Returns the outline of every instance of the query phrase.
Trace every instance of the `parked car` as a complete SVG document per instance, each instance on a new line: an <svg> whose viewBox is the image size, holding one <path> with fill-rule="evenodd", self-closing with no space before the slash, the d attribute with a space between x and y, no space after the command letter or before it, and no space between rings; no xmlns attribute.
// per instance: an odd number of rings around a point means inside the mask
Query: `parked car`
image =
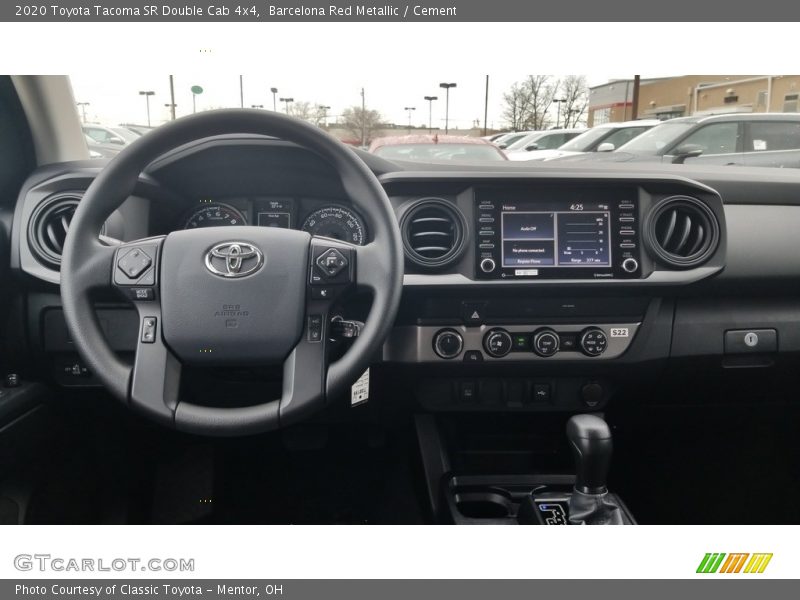
<svg viewBox="0 0 800 600"><path fill-rule="evenodd" d="M126 129L131 131L139 136L143 135L154 129L154 127L142 125L122 123L118 126Z"/></svg>
<svg viewBox="0 0 800 600"><path fill-rule="evenodd" d="M492 143L501 148L505 148L509 145L512 144L521 139L525 136L534 132L530 131L523 131L521 132L514 132L508 133L496 139Z"/></svg>
<svg viewBox="0 0 800 600"><path fill-rule="evenodd" d="M524 161L543 161L578 154L598 152L610 152L618 148L649 129L661 123L657 120L640 120L615 123L609 123L596 126L579 135L557 149L547 150L536 150L525 153L515 153L509 156L509 160Z"/></svg>
<svg viewBox="0 0 800 600"><path fill-rule="evenodd" d="M87 124L82 126L84 134L93 142L94 149L108 151L114 154L118 153L122 148L140 137L141 136L124 127L110 127L94 124Z"/></svg>
<svg viewBox="0 0 800 600"><path fill-rule="evenodd" d="M538 150L556 149L571 140L585 132L585 129L557 129L532 132L512 144L505 147L504 150L507 155L512 152L528 152Z"/></svg>
<svg viewBox="0 0 800 600"><path fill-rule="evenodd" d="M483 136L482 139L484 139L488 141L493 143L494 142L500 138L509 134L511 132L498 132L500 133L490 134L492 135Z"/></svg>
<svg viewBox="0 0 800 600"><path fill-rule="evenodd" d="M616 162L655 162L672 163L695 162L713 164L800 168L800 113L778 113L744 114L733 114L676 118L661 124L605 156L579 157L578 160L598 160Z"/></svg>
<svg viewBox="0 0 800 600"><path fill-rule="evenodd" d="M109 147L109 146L96 143L94 139L85 134L84 135L90 155L90 158L94 159L105 158L111 158L117 154L118 154L122 147Z"/></svg>
<svg viewBox="0 0 800 600"><path fill-rule="evenodd" d="M484 139L464 136L435 135L416 135L383 137L374 140L370 146L369 151L374 154L392 160L425 161L500 161L507 160L506 155L497 147Z"/></svg>

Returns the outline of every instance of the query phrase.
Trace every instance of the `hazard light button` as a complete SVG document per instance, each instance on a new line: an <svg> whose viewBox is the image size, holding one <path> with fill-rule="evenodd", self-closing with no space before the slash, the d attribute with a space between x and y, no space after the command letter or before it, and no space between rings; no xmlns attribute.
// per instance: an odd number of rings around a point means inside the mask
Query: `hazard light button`
<svg viewBox="0 0 800 600"><path fill-rule="evenodd" d="M485 321L486 303L463 302L462 305L462 319L466 325L482 325Z"/></svg>

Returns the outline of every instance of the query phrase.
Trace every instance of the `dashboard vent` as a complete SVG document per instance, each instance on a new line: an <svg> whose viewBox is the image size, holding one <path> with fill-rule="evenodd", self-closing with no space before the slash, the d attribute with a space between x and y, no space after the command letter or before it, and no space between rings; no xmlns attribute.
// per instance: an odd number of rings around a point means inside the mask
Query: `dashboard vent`
<svg viewBox="0 0 800 600"><path fill-rule="evenodd" d="M34 212L31 218L28 235L29 243L31 250L35 256L42 264L55 269L59 269L65 240L73 217L81 196L74 193L65 193L53 196L41 204Z"/></svg>
<svg viewBox="0 0 800 600"><path fill-rule="evenodd" d="M401 221L401 228L407 259L420 266L431 268L443 267L453 262L461 253L464 247L466 224L463 216L451 202L438 198L426 198L418 201L407 210Z"/></svg>
<svg viewBox="0 0 800 600"><path fill-rule="evenodd" d="M705 262L716 250L719 240L719 224L715 215L706 204L695 198L684 196L674 196L666 199L656 206L646 230L649 245L660 261L670 266L681 268L689 268L698 266Z"/></svg>

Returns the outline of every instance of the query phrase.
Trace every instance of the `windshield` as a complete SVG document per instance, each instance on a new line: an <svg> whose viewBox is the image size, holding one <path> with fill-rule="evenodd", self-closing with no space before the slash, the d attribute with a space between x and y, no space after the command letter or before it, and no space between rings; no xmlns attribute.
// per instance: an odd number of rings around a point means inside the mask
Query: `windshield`
<svg viewBox="0 0 800 600"><path fill-rule="evenodd" d="M476 144L402 144L382 146L376 149L373 153L384 158L413 161L450 161L454 160L465 161L501 161L505 159L497 149L488 145Z"/></svg>
<svg viewBox="0 0 800 600"><path fill-rule="evenodd" d="M638 155L660 155L678 139L685 133L694 127L694 123L680 122L672 123L666 122L640 135L626 144L617 149L621 152L625 152Z"/></svg>
<svg viewBox="0 0 800 600"><path fill-rule="evenodd" d="M414 70L402 73L373 72L368 87L362 87L359 68L346 64L322 80L286 71L277 76L258 73L234 75L217 71L170 74L82 73L71 76L76 112L87 136L87 150L92 158L110 159L150 130L192 113L225 108L240 108L280 112L311 123L347 145L367 151L372 147L382 148L376 154L389 159L425 162L487 162L515 161L515 168L541 169L541 160L558 160L573 153L595 152L603 144L603 157L583 157L609 163L629 160L658 162L680 139L697 147L686 163L731 160L715 157L738 152L743 154L737 164L798 168L800 159L800 101L795 90L800 88L800 76L673 76L653 78L644 83L634 111L633 80L611 80L601 75L514 75L490 85L487 96L485 76L474 78L463 71L450 82L422 81ZM732 114L724 122L740 124L705 130L702 122L689 123L685 118L697 113L711 115ZM405 138L407 144L393 143L390 149L375 140ZM469 144L447 145L442 141L449 136L454 144L469 137ZM771 80L782 86L771 95L767 94ZM686 89L692 90L694 102L684 103ZM399 88L408 94L402 102L397 97ZM764 125L748 125L754 118Z"/></svg>

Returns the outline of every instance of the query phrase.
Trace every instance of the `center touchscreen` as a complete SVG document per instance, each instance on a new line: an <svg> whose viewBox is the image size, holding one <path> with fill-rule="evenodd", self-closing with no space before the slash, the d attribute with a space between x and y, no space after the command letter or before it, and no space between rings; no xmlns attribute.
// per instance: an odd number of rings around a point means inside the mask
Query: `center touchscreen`
<svg viewBox="0 0 800 600"><path fill-rule="evenodd" d="M611 266L610 225L610 210L607 204L600 203L588 204L576 202L566 206L547 203L503 203L501 210L501 250L503 267L553 267L557 266L574 267Z"/></svg>
<svg viewBox="0 0 800 600"><path fill-rule="evenodd" d="M635 278L640 276L639 260L638 193L636 188L607 185L565 187L517 185L499 188L476 188L475 274L480 279L528 278L533 279L618 278Z"/></svg>

